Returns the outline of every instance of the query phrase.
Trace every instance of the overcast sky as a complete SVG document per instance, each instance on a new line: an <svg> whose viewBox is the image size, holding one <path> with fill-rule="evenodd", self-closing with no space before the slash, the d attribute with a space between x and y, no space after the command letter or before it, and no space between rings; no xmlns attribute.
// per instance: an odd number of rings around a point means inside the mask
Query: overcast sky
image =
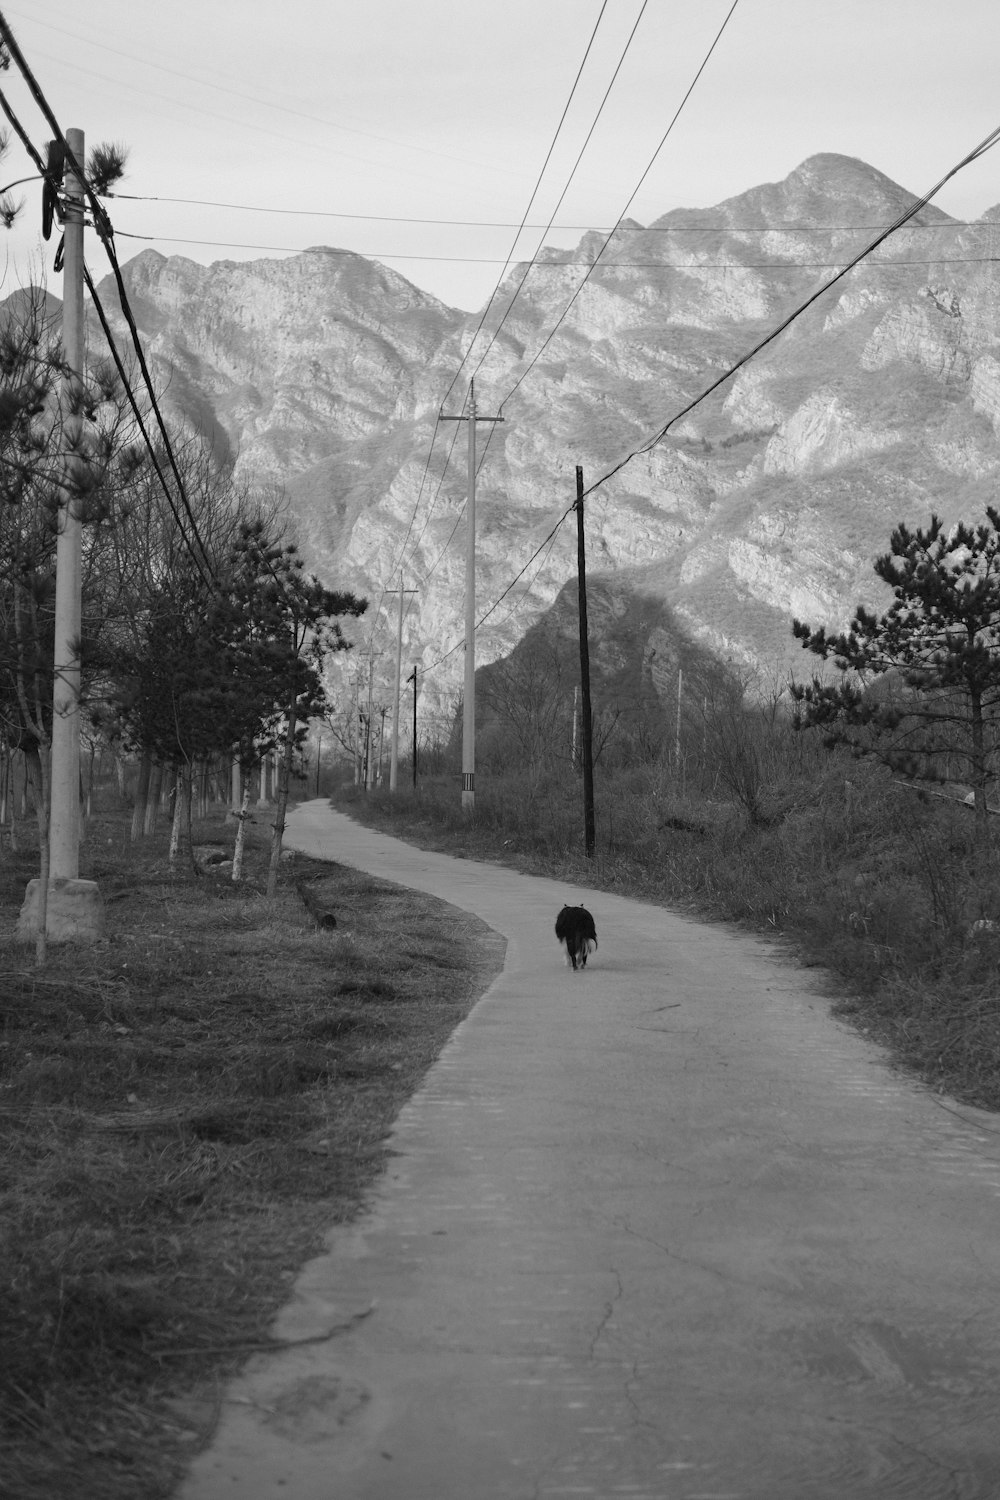
<svg viewBox="0 0 1000 1500"><path fill-rule="evenodd" d="M453 306L477 310L492 292L547 156L592 34L593 44L529 219L538 228L521 236L517 258L528 258L562 193L623 52L625 57L587 150L571 181L548 243L573 245L584 227L610 227L624 211L645 224L673 207L710 205L762 182L781 179L808 155L825 150L859 157L917 193L927 189L999 123L1000 3L987 0L740 0L699 82L632 204L634 191L731 6L727 0L605 0L587 0L288 0L281 6L259 0L30 0L0 1L1 8L63 129L82 127L89 143L118 140L130 147L129 172L111 209L122 261L147 246L202 262L269 257L319 244L343 247L382 261ZM53 244L41 245L39 186L29 183L21 225L9 234L6 291L52 267ZM1000 201L999 147L955 179L936 201L950 214L971 219ZM38 146L51 134L13 69L0 85ZM8 183L32 170L16 138L0 170ZM167 200L198 199L270 210L257 213ZM87 258L96 275L107 269L92 236ZM472 221L473 227L403 220Z"/></svg>

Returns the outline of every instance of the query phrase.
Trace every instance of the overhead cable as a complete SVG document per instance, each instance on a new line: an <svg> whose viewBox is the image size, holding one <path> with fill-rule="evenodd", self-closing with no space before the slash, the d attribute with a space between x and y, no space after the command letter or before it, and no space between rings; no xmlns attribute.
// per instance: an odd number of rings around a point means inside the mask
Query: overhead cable
<svg viewBox="0 0 1000 1500"><path fill-rule="evenodd" d="M606 233L606 228L598 224L561 224L551 220L545 225L524 220L518 226L512 221L461 220L397 215L379 215L315 209L284 208L271 205L250 205L225 201L127 193L115 190L107 192L106 197L131 201L220 208L229 210L296 217L324 218L360 222L423 225L435 227L536 230L587 233ZM649 225L622 222L617 226L618 232L637 234L703 234L710 233L769 234L777 232L805 234L836 232L859 232L878 229L877 225L838 224L822 225L781 224L777 225L743 225L736 223L692 225L654 223ZM956 220L946 217L945 221L911 226L915 230L935 230L976 227L995 222L986 220Z"/></svg>
<svg viewBox="0 0 1000 1500"><path fill-rule="evenodd" d="M1000 141L1000 127L997 127L951 169L925 194L897 216L895 220L846 263L835 275L829 278L803 302L702 392L673 416L648 440L630 453L584 492L588 496L618 473L636 457L649 451L661 441L673 425L685 417L778 337L809 308L926 205L960 171L984 154Z"/></svg>
<svg viewBox="0 0 1000 1500"><path fill-rule="evenodd" d="M875 249L930 203L943 186L968 165L983 155L1000 141L1000 127L997 127L953 167L926 193L912 203L832 277L828 279L790 314L708 387L673 416L651 438L634 450L584 491L581 500L594 493L622 470L636 457L649 451L661 441L673 425L685 417L778 337L826 292L841 280ZM510 591L548 541L563 524L576 507L575 501L563 513L548 536L479 622L482 624ZM447 659L449 652L439 660Z"/></svg>
<svg viewBox="0 0 1000 1500"><path fill-rule="evenodd" d="M650 159L635 185L613 228L606 237L586 274L582 279L551 330L505 398L498 403L498 411L502 412L505 404L515 392L546 349L585 287L643 185L715 51L740 1L733 1L702 61L658 143Z"/></svg>
<svg viewBox="0 0 1000 1500"><path fill-rule="evenodd" d="M493 292L487 302L477 327L447 389L441 399L440 408L443 408L456 384L467 360L483 327L493 302L513 257L516 247L542 183L582 76L607 7L608 0L603 0L572 85L530 196L520 225L517 230ZM446 543L434 565L436 567L450 544L458 525L457 521ZM453 442L448 454L438 490L440 492L455 443ZM645 10L648 0L642 0L639 19ZM416 505L408 530L412 530L416 515ZM430 452L428 458L428 467L430 460ZM386 592L383 586L383 597ZM432 448L434 439L432 435Z"/></svg>
<svg viewBox="0 0 1000 1500"><path fill-rule="evenodd" d="M454 387L483 327L492 304L514 255L519 237L525 225L551 159L570 108L607 7L608 0L603 0L571 88L531 194L520 225L515 236L494 290L487 302L475 332L450 384L441 401L442 409ZM643 0L642 8L643 12L649 0Z"/></svg>
<svg viewBox="0 0 1000 1500"><path fill-rule="evenodd" d="M84 163L78 162L44 94L24 56L4 16L0 12L0 35L24 79L31 94L62 148L64 162L76 175L90 204L95 229L109 259L116 282L123 314L129 329L148 397L159 428L164 447L189 524L210 572L207 555L176 459L155 392L113 244L113 231L105 209L94 192L86 176ZM40 155L29 145L26 133L19 130L22 139L29 148L36 165L41 165ZM41 167L43 175L48 179L48 168Z"/></svg>
<svg viewBox="0 0 1000 1500"><path fill-rule="evenodd" d="M550 233L556 216L569 190L583 157L596 129L609 97L630 49L649 0L644 0L584 141L568 174L559 197L533 256L529 260L486 346L479 357L472 379L477 376L515 305L536 261L537 255L546 234ZM506 265L500 279L506 272Z"/></svg>
<svg viewBox="0 0 1000 1500"><path fill-rule="evenodd" d="M355 258L386 262L412 262L475 265L510 265L498 256L465 256L367 250L359 251L327 246L313 247L262 244L258 242L217 241L125 231L116 228L116 239L129 239L151 244L179 244L231 250L246 250L295 255L313 253L345 258ZM573 260L566 258L538 258L515 263L533 270L563 270L569 268L590 267L579 291L593 273L629 269L693 270L704 269L741 269L774 270L802 268L822 268L840 264L839 261L703 262ZM970 264L991 262L996 256L928 256L905 261L879 262L884 265ZM481 320L474 337L478 337L483 325Z"/></svg>

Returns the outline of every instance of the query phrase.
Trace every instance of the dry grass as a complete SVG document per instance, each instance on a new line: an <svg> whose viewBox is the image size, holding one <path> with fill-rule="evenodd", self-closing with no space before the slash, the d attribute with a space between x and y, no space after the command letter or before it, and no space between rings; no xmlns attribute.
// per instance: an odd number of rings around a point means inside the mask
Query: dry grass
<svg viewBox="0 0 1000 1500"><path fill-rule="evenodd" d="M533 803L525 792L526 778L481 778L473 819L462 816L455 780L425 778L418 796L340 793L340 802L353 816L420 844L650 899L782 937L803 963L826 969L838 984L837 1011L885 1044L896 1060L938 1091L985 1109L1000 1110L1000 848L984 870L975 856L973 821L966 809L898 785L882 769L833 755L797 764L798 736L763 791L769 814L763 826L751 826L739 807L691 789L685 797L640 768L601 772L597 787L597 848L592 862L583 857L580 789L575 779L554 776L542 783Z"/></svg>
<svg viewBox="0 0 1000 1500"><path fill-rule="evenodd" d="M465 913L348 870L297 858L289 863L275 904L262 897L263 855L251 852L247 880L235 887L224 870L197 878L189 868L170 869L161 843L130 850L114 820L90 837L90 868L108 901L109 937L93 947L57 947L39 973L26 946L0 940L0 1492L9 1500L141 1500L169 1495L186 1459L213 1430L221 1379L269 1337L269 1323L301 1264L321 1247L324 1229L355 1214L384 1163L386 1132L443 1044L502 962L501 940ZM11 931L34 860L5 854L0 873L4 928ZM319 931L294 887L297 881L337 913L335 930Z"/></svg>

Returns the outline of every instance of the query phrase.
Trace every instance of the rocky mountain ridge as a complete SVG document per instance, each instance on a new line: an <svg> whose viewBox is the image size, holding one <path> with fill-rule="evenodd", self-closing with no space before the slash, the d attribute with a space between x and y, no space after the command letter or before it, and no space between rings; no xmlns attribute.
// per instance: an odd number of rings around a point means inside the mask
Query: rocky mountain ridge
<svg viewBox="0 0 1000 1500"><path fill-rule="evenodd" d="M547 250L529 274L515 266L483 323L447 307L380 265L322 246L287 260L204 266L147 250L124 267L130 298L169 411L200 428L248 474L284 485L306 559L326 581L367 594L381 620L373 645L386 672L394 654L397 569L411 589L404 659L419 662L440 706L460 685L464 574L465 424L437 424L441 408L458 415L474 373L479 412L504 415L504 423L478 430L478 595L485 620L477 639L478 661L505 655L550 606L576 567L573 517L545 540L574 499L574 466L582 465L587 486L616 470L586 501L589 570L627 599L666 601L691 635L721 654L774 673L811 670L789 634L791 617L838 626L858 602L879 600L871 564L897 520L977 518L995 495L1000 456L1000 299L995 271L1000 209L967 226L928 206L647 452L649 440L907 206L914 196L862 162L833 154L811 157L780 183L765 184L709 209L675 209L646 227L626 221L609 241L588 233L574 251ZM598 265L574 300L587 263Z"/></svg>

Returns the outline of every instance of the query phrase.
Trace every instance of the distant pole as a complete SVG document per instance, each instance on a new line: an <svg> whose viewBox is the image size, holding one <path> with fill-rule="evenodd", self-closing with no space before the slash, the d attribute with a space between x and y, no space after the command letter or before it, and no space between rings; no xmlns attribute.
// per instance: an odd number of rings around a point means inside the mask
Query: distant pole
<svg viewBox="0 0 1000 1500"><path fill-rule="evenodd" d="M584 793L585 857L593 858L596 840L593 774L592 720L586 588L583 468L576 465L576 499L578 546L579 636L580 642L582 719L581 729Z"/></svg>
<svg viewBox="0 0 1000 1500"><path fill-rule="evenodd" d="M501 422L503 417L480 417L477 412L473 379L470 383L468 414L454 417L440 415L440 421L468 421L468 462L465 630L465 661L463 699L462 808L470 814L475 806L475 578L476 421Z"/></svg>
<svg viewBox="0 0 1000 1500"><path fill-rule="evenodd" d="M383 782L383 766L385 733L384 732L384 726L387 709L386 705L382 705L379 710L380 714L380 721L377 778L378 785L381 786Z"/></svg>
<svg viewBox="0 0 1000 1500"><path fill-rule="evenodd" d="M464 811L470 812L474 809L475 753L475 564L476 436L476 421L477 415L473 380L470 384L468 434L467 548L466 553L464 696L463 700L462 803Z"/></svg>
<svg viewBox="0 0 1000 1500"><path fill-rule="evenodd" d="M417 590L404 590L402 569L400 571L397 646L394 688L394 702L392 728L389 787L390 793L395 793L397 789L398 755L400 710L402 653L402 640L404 616L404 593L417 593ZM397 590L386 590L387 594Z"/></svg>
<svg viewBox="0 0 1000 1500"><path fill-rule="evenodd" d="M365 785L366 791L372 790L375 784L374 750L373 717L373 685L374 663L376 656L381 656L382 652L376 653L369 648L368 657L368 681L365 764Z"/></svg>
<svg viewBox="0 0 1000 1500"><path fill-rule="evenodd" d="M317 730L317 752L316 767L315 796L319 798L320 790L321 759L323 738L321 730Z"/></svg>
<svg viewBox="0 0 1000 1500"><path fill-rule="evenodd" d="M366 731L366 755L365 759L366 775L365 783L367 792L374 787L372 716L374 655L369 653L369 668Z"/></svg>
<svg viewBox="0 0 1000 1500"><path fill-rule="evenodd" d="M675 762L678 774L680 770L681 756L681 726L682 708L683 674L682 668L678 667L676 706L675 751Z"/></svg>

